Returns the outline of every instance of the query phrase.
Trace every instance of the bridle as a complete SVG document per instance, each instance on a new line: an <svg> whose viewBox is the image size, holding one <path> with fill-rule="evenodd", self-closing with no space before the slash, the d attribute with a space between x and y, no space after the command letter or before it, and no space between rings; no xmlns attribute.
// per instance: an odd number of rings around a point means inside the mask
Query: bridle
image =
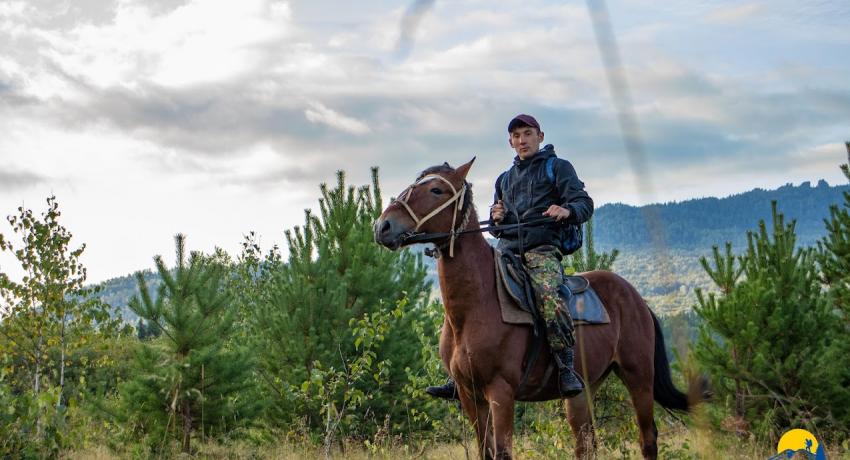
<svg viewBox="0 0 850 460"><path fill-rule="evenodd" d="M465 202L468 185L465 180L459 191L447 178L437 174L428 174L421 177L403 191L395 201L402 205L416 225L413 232L408 232L404 239L408 241L415 237L417 242L424 242L449 236L449 257L453 257L454 244L458 235L462 233L462 229L467 225L472 206L467 206ZM416 187L433 179L439 179L449 186L453 193L452 197L431 211L420 219L406 201ZM454 203L454 210L452 214L452 224L450 232L429 234L417 233L422 225ZM458 212L465 208L466 210L458 226Z"/></svg>

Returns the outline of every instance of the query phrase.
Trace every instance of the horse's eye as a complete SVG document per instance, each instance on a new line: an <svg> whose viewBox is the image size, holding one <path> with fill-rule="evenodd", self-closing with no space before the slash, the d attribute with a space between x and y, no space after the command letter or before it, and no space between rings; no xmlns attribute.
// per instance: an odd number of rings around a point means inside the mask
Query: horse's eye
<svg viewBox="0 0 850 460"><path fill-rule="evenodd" d="M436 195L440 195L444 192L440 189L435 187L430 190L430 192Z"/></svg>

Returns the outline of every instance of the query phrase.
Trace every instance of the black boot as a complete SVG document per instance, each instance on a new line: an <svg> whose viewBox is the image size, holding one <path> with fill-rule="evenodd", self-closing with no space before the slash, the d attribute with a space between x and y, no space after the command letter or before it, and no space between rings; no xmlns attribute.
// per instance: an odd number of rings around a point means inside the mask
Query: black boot
<svg viewBox="0 0 850 460"><path fill-rule="evenodd" d="M454 382L451 378L448 378L446 384L439 386L430 386L425 389L425 392L430 395L437 398L452 400L459 400L457 389Z"/></svg>
<svg viewBox="0 0 850 460"><path fill-rule="evenodd" d="M581 379L574 370L573 361L573 347L567 347L555 353L554 356L559 369L559 389L562 395L567 398L573 397L581 393L584 389L584 385Z"/></svg>

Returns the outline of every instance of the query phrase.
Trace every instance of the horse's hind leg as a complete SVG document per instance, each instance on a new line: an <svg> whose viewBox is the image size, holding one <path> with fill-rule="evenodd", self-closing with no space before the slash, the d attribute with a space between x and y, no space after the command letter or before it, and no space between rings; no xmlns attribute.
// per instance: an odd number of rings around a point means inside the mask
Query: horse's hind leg
<svg viewBox="0 0 850 460"><path fill-rule="evenodd" d="M592 419L589 404L587 399L588 391L584 392L572 398L566 400L565 404L567 412L567 419L571 427L575 440L575 455L577 459L588 459L593 457L596 445L595 434L592 423Z"/></svg>
<svg viewBox="0 0 850 460"><path fill-rule="evenodd" d="M641 451L644 458L653 460L657 459L657 429L654 421L653 384L653 375L645 370L641 371L633 371L623 370L618 373L628 389L635 409L640 436Z"/></svg>
<svg viewBox="0 0 850 460"><path fill-rule="evenodd" d="M653 409L653 396L651 387L645 388L629 389L636 412L638 425L640 431L641 451L645 459L655 460L657 457L657 429L654 422Z"/></svg>

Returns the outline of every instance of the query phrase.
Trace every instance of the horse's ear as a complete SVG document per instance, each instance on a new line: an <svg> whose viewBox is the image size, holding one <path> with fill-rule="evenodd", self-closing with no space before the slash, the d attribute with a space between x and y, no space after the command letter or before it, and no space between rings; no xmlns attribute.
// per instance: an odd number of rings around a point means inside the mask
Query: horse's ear
<svg viewBox="0 0 850 460"><path fill-rule="evenodd" d="M476 158L474 156L469 162L460 166L456 169L456 174L460 175L465 181L467 175L473 164Z"/></svg>

